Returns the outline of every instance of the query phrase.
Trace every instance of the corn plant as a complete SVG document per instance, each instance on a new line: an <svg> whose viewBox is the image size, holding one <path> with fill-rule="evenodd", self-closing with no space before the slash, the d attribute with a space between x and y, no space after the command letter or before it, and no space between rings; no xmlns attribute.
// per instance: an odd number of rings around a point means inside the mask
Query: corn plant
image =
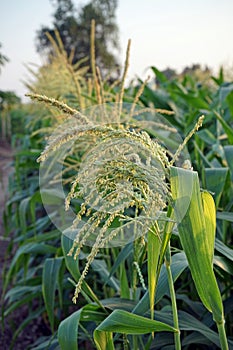
<svg viewBox="0 0 233 350"><path fill-rule="evenodd" d="M53 44L57 54L51 65L45 66L35 76L37 82L28 84L31 98L41 103L29 106L32 115L26 129L32 134L24 137L24 150L18 153L16 160L16 179L13 183L13 192L6 211L10 231L15 220L16 228L14 242L18 248L10 267L5 274L6 307L2 319L22 305L29 303L29 316L14 334L14 339L26 325L39 315L46 315L46 324L53 336L38 340L35 349L73 349L90 347L100 349L172 349L205 347L226 349L232 345L232 340L226 340L222 300L225 304L226 330L230 336L232 301L231 291L232 259L231 238L232 226L232 149L231 84L224 85L222 77L216 78L219 90L201 89L190 77L181 82L167 81L154 67L154 71L161 80L159 89L154 91L145 82L132 92L124 87L129 61L129 44L122 79L110 86L103 80L94 60L94 29L92 25L92 76L86 77L84 68L72 65L72 57L66 57L59 36ZM55 219L67 217L70 209L75 213L71 234L61 234L54 225ZM50 169L48 186L39 190L38 167L35 161L40 154L41 167ZM53 187L60 175L66 197L54 195ZM65 163L60 174L53 174L57 161ZM41 204L55 206L55 210L47 216ZM186 142L191 155L192 165L187 161ZM60 154L67 144L68 156L63 159ZM206 118L195 125L198 116L204 113ZM44 151L45 137L52 134ZM186 138L184 145L176 130ZM219 331L219 336L215 330L211 313ZM39 305L35 310L33 303L35 297ZM64 205L68 211L60 210ZM9 289L10 282L15 286Z"/></svg>
<svg viewBox="0 0 233 350"><path fill-rule="evenodd" d="M80 171L74 180L66 199L66 207L69 208L71 198L85 198L73 224L73 230L77 232L68 255L77 259L87 241L94 232L98 232L87 259L87 263L76 284L73 300L75 304L90 266L101 249L118 235L122 234L123 230L133 223L136 232L140 231L140 238L134 237L134 249L135 265L142 284L146 289L138 262L143 239L147 241L148 273L148 290L151 320L123 311L115 310L96 327L94 334L94 341L98 349L114 349L113 332L133 335L133 348L137 349L139 345L138 340L135 335L151 332L151 337L141 346L148 347L151 343L155 332L162 331L174 331L175 349L181 348L179 323L172 274L170 269L171 259L169 244L174 224L178 225L179 235L198 294L206 308L211 312L218 327L221 349L228 349L224 325L223 305L213 270L213 261L215 226L215 207L211 195L205 192L201 195L197 174L190 170L177 168L173 166L185 144L202 123L202 117L173 156L169 162L167 151L157 142L151 139L147 133L125 128L121 122L110 126L94 124L76 111L75 116L80 119L81 124L66 130L53 137L39 159L43 161L48 157L51 152L58 150L70 140L76 139L82 142L83 136L94 139L98 145L87 151L88 164L84 171ZM159 323L153 319L156 315L154 308L155 295L162 265L164 261L167 268L173 315L173 329L165 322ZM59 328L58 336L63 348L69 345L64 339L70 339L70 319L62 322ZM76 326L82 316L82 312L89 309L84 307L83 311L78 311L72 319ZM155 213L162 211L165 215L162 229L160 220L154 219ZM42 96L34 95L32 97L46 102L53 103L59 108L59 102L55 102ZM99 161L99 154L103 160L98 171L91 171ZM137 144L148 153L136 154L134 148L138 149ZM131 289L133 300L136 300L134 277ZM134 215L129 216L126 211L134 207ZM92 210L92 201L99 206L98 210ZM80 223L85 215L86 221L79 229ZM73 348L77 349L77 342L73 341ZM124 346L127 347L127 338L124 338ZM82 179L86 173L87 179L84 183ZM144 216L140 217L139 210L143 211ZM101 197L96 199L96 190ZM108 155L109 149L114 151ZM118 111L123 112L122 106ZM101 198L105 200L99 204ZM207 289L205 283L209 281ZM167 203L163 201L166 197ZM137 327L140 322L141 326Z"/></svg>

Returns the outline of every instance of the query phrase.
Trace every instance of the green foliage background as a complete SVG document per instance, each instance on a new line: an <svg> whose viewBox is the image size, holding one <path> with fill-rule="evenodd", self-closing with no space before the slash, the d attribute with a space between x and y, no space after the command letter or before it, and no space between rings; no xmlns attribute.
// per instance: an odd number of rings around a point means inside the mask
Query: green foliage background
<svg viewBox="0 0 233 350"><path fill-rule="evenodd" d="M143 289L144 284L148 289L149 277L149 269L147 263L147 242L140 240L135 244L131 243L121 248L102 248L91 264L91 270L83 283L81 295L76 306L72 302L74 288L85 266L85 260L90 251L89 247L84 246L77 261L67 255L73 243L55 228L44 210L39 185L39 165L36 161L46 144L46 138L56 127L65 122L66 115L53 106L31 103L24 107L24 114L19 117L23 127L12 134L12 142L17 148L14 160L15 173L11 179L9 188L10 194L4 213L5 235L12 237L7 254L11 259L10 266L6 266L4 274L3 307L1 319L4 328L4 320L25 304L28 308L28 316L15 331L10 348L14 350L14 343L21 331L36 318L42 316L51 334L36 341L29 349L83 349L88 346L94 349L113 349L113 339L110 330L114 330L114 349L174 349L173 325L170 292L165 266L162 266L156 289L155 300L154 320L150 319L151 313L148 292ZM194 75L186 75L169 79L155 67L151 67L154 77L155 86L138 80L137 86L124 87L124 79L111 85L102 79L92 66L92 73L87 80L86 74L90 67L72 63L71 58L64 53L62 42L59 46L52 40L56 54L50 64L41 68L38 73L32 72L34 80L28 84L29 91L46 95L64 102L72 108L79 110L104 102L116 102L123 93L125 102L135 102L142 107L162 109L174 113L163 115L179 132L184 138L194 126L199 116L205 114L204 125L188 143L193 168L198 172L201 187L213 194L217 211L215 247L213 260L214 268L224 305L226 321L226 331L231 348L233 335L232 331L233 319L232 270L233 204L233 83L225 82L223 69L217 77L212 78L212 84L200 83ZM219 345L217 330L211 315L200 302L177 231L175 228L171 234L171 272L174 283L177 302L182 349L218 349ZM153 130L147 130L152 138ZM156 332L153 337L147 332Z"/></svg>

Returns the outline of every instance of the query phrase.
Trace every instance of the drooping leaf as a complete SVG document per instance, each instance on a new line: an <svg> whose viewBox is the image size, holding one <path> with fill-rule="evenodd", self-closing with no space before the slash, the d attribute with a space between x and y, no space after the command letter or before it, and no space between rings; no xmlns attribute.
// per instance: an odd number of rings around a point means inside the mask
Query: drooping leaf
<svg viewBox="0 0 233 350"><path fill-rule="evenodd" d="M61 350L78 350L78 330L80 321L94 321L99 322L103 320L105 316L104 312L100 310L99 306L89 304L85 306L72 314L61 322L58 329L58 338Z"/></svg>
<svg viewBox="0 0 233 350"><path fill-rule="evenodd" d="M14 256L12 260L8 271L7 272L4 282L4 286L3 290L5 291L6 288L9 282L12 275L14 269L17 263L20 262L20 259L25 258L25 255L30 254L36 254L34 255L41 254L49 254L57 252L57 248L47 244L31 242L23 245L19 247Z"/></svg>
<svg viewBox="0 0 233 350"><path fill-rule="evenodd" d="M146 334L152 332L159 332L163 331L172 332L176 332L177 330L169 325L162 322L157 321L144 317L134 314L128 312L123 310L114 310L96 329L96 331L107 332L113 332L125 334Z"/></svg>

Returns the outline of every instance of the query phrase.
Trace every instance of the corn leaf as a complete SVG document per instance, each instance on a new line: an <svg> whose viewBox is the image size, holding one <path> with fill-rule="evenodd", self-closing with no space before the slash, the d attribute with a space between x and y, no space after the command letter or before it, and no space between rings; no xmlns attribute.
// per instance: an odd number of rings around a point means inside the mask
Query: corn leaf
<svg viewBox="0 0 233 350"><path fill-rule="evenodd" d="M231 222L233 222L233 212L217 212L217 219L224 220Z"/></svg>
<svg viewBox="0 0 233 350"><path fill-rule="evenodd" d="M21 263L25 260L25 256L29 254L31 254L35 255L40 254L42 255L47 254L56 253L57 249L57 248L47 244L31 242L24 245L23 245L18 248L12 260L9 268L5 277L4 282L3 295L5 291L13 274L14 270L15 269L17 264Z"/></svg>
<svg viewBox="0 0 233 350"><path fill-rule="evenodd" d="M168 80L166 76L159 70L154 66L151 67L151 68L156 77L156 80L161 83L166 83Z"/></svg>
<svg viewBox="0 0 233 350"><path fill-rule="evenodd" d="M95 272L96 272L100 275L102 280L108 282L104 282L107 284L111 287L117 292L121 291L120 290L120 288L118 280L114 277L108 278L109 274L105 260L95 259L94 259L91 265L91 266Z"/></svg>
<svg viewBox="0 0 233 350"><path fill-rule="evenodd" d="M153 320L137 315L131 313L123 310L115 310L96 328L95 332L113 332L125 334L145 334L153 332L159 332L163 331L170 332L178 332L175 328L163 322Z"/></svg>
<svg viewBox="0 0 233 350"><path fill-rule="evenodd" d="M124 261L123 263L120 267L120 294L121 298L131 299L130 298L130 290L129 283L127 277L127 272Z"/></svg>
<svg viewBox="0 0 233 350"><path fill-rule="evenodd" d="M215 112L215 114L217 118L221 124L224 130L228 137L228 140L230 144L233 144L233 130L229 124L228 126L228 124L222 117L219 113Z"/></svg>
<svg viewBox="0 0 233 350"><path fill-rule="evenodd" d="M62 263L64 259L63 257L58 257L60 258L49 258L45 260L44 269L43 267L42 284L42 292L47 312L51 327L52 332L54 332L54 316L55 292L58 286L59 274L60 269L62 265Z"/></svg>
<svg viewBox="0 0 233 350"><path fill-rule="evenodd" d="M214 258L214 265L219 267L222 270L233 276L233 266L232 262L227 259L227 258L220 256L215 255Z"/></svg>
<svg viewBox="0 0 233 350"><path fill-rule="evenodd" d="M220 344L218 334L211 329L210 328L209 323L208 326L202 321L196 318L192 315L184 311L178 311L179 323L180 330L185 331L193 331L197 332L196 336L198 333L203 335L206 339L209 339L208 344L211 342L217 345L218 347ZM172 316L171 311L167 310L165 311L156 311L156 319L159 321L163 321L169 324L172 324L173 320L172 321ZM183 346L186 340L186 337L182 340L182 344ZM197 344L194 339L193 344L197 345ZM170 334L166 334L167 337ZM165 343L166 345L166 341L165 339ZM173 344L173 348L174 350L174 346Z"/></svg>
<svg viewBox="0 0 233 350"><path fill-rule="evenodd" d="M212 264L213 262L214 248L215 239L216 223L216 211L215 204L213 198L209 192L205 191L200 193L202 194L201 195L203 207L205 226L208 239L208 243L206 251L209 255L210 263Z"/></svg>
<svg viewBox="0 0 233 350"><path fill-rule="evenodd" d="M231 248L230 248L217 238L216 237L215 244L215 249L223 255L233 262L233 249Z"/></svg>
<svg viewBox="0 0 233 350"><path fill-rule="evenodd" d="M133 243L129 243L123 247L119 254L118 254L109 274L109 278L115 273L120 266L129 256L129 255L133 253Z"/></svg>
<svg viewBox="0 0 233 350"><path fill-rule="evenodd" d="M206 221L210 220L214 220L214 215L206 214L211 212L209 209L204 211L202 202L199 182L197 173L179 168L171 167L171 188L172 194L175 204L175 214L178 218L183 217L178 226L179 236L188 261L190 270L199 296L205 306L213 315L216 322L221 322L223 319L223 307L220 293L213 270L213 264L210 258L213 254L213 233L210 229L206 229ZM192 182L192 191L189 205L186 209L186 213L183 212L182 200L190 190L186 185L190 186L190 178ZM204 203L208 207L209 200ZM213 230L214 225L212 222L211 226ZM212 207L212 203L210 203L210 207Z"/></svg>
<svg viewBox="0 0 233 350"><path fill-rule="evenodd" d="M223 147L224 149L224 151L227 163L230 169L231 175L231 179L233 182L233 147L232 145L228 145Z"/></svg>
<svg viewBox="0 0 233 350"><path fill-rule="evenodd" d="M32 197L26 197L28 198L24 198L20 203L19 208L19 217L20 227L22 231L23 234L25 234L27 229L27 218L28 208L31 198Z"/></svg>
<svg viewBox="0 0 233 350"><path fill-rule="evenodd" d="M174 254L172 257L172 262L171 269L174 283L183 271L187 268L188 264L185 254L182 252L180 253ZM163 265L161 269L161 272L159 277L158 284L156 290L155 303L162 299L163 296L167 293L169 293L169 288L167 278L167 272L165 266ZM149 292L147 291L144 296L140 299L138 303L135 307L132 312L136 314L142 315L146 313L150 308L149 297Z"/></svg>
<svg viewBox="0 0 233 350"><path fill-rule="evenodd" d="M87 305L75 312L60 323L58 330L58 338L61 350L78 350L78 333L79 323L82 321L90 321L90 320L98 322L102 321L105 316L103 312L99 311L99 307L95 305Z"/></svg>
<svg viewBox="0 0 233 350"><path fill-rule="evenodd" d="M207 190L213 192L216 205L216 207L218 207L223 191L226 182L227 176L229 169L227 168L206 168L205 171L206 186Z"/></svg>
<svg viewBox="0 0 233 350"><path fill-rule="evenodd" d="M156 274L158 265L160 249L161 243L159 239L158 233L155 232L150 230L148 233L148 286L150 303L151 317L153 320L154 310L155 293L156 287L156 282L157 278Z"/></svg>
<svg viewBox="0 0 233 350"><path fill-rule="evenodd" d="M61 241L63 253L64 254L66 266L68 270L76 282L78 281L81 275L79 268L79 259L75 260L72 256L68 256L68 252L69 252L73 244L73 241L66 236L62 235ZM99 305L100 305L100 302L98 298L92 290L85 280L83 282L82 289L87 296L89 297Z"/></svg>
<svg viewBox="0 0 233 350"><path fill-rule="evenodd" d="M106 332L95 330L94 335L94 339L96 346L98 350L114 350L115 348L114 349L113 337L113 333L111 332Z"/></svg>

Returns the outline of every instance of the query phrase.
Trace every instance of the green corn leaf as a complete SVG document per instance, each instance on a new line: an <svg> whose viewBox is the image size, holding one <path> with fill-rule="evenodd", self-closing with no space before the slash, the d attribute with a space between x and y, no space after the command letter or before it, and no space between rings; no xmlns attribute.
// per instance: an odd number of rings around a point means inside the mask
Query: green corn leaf
<svg viewBox="0 0 233 350"><path fill-rule="evenodd" d="M154 66L151 67L151 68L156 77L156 80L161 83L166 83L168 80L166 76L159 70Z"/></svg>
<svg viewBox="0 0 233 350"><path fill-rule="evenodd" d="M77 337L78 339L78 326L80 321L82 309L80 309L64 320L60 323L58 330L58 338L61 349L62 350L68 350L66 349L73 350L78 350Z"/></svg>
<svg viewBox="0 0 233 350"><path fill-rule="evenodd" d="M224 149L224 151L227 163L230 169L231 175L231 181L233 181L233 147L232 145L228 145L223 147Z"/></svg>
<svg viewBox="0 0 233 350"><path fill-rule="evenodd" d="M172 257L172 262L171 269L174 283L183 271L187 268L188 264L185 254L182 252L180 253L174 254ZM156 290L155 303L159 302L166 293L169 293L169 288L167 278L167 272L165 266L163 265L161 269L161 271L158 282ZM148 290L145 294L139 301L135 307L132 312L136 314L143 315L150 309L149 296Z"/></svg>
<svg viewBox="0 0 233 350"><path fill-rule="evenodd" d="M28 198L24 198L20 203L19 208L19 218L20 226L22 230L22 234L23 232L25 235L27 228L27 218L28 208L31 198L32 197L26 197Z"/></svg>
<svg viewBox="0 0 233 350"><path fill-rule="evenodd" d="M60 258L49 258L45 260L42 277L42 292L47 312L51 327L52 332L54 332L54 316L55 292L58 286L59 274L60 269L64 258L62 257L58 257Z"/></svg>
<svg viewBox="0 0 233 350"><path fill-rule="evenodd" d="M233 222L233 212L217 212L217 219L224 220L231 222Z"/></svg>
<svg viewBox="0 0 233 350"><path fill-rule="evenodd" d="M44 232L40 234L37 234L36 237L28 238L27 241L29 243L33 242L36 243L44 242L52 240L56 240L56 239L60 238L60 231L56 230L52 230L54 231Z"/></svg>
<svg viewBox="0 0 233 350"><path fill-rule="evenodd" d="M94 340L98 350L105 350L114 349L112 338L112 333L132 334L137 335L145 334L153 332L159 332L163 331L168 332L176 332L177 330L169 325L162 322L156 321L140 316L133 314L123 310L114 310L96 329L94 332ZM109 347L107 347L108 341L109 343Z"/></svg>
<svg viewBox="0 0 233 350"><path fill-rule="evenodd" d="M125 263L123 261L123 263L120 267L120 292L121 298L123 298L130 299L130 290L127 275L127 271L125 267Z"/></svg>
<svg viewBox="0 0 233 350"><path fill-rule="evenodd" d="M64 276L66 268L65 261L65 260L63 257L62 262L61 267L60 267L57 280L57 285L59 300L59 305L62 311L63 307L63 301L64 297L63 293L64 285Z"/></svg>
<svg viewBox="0 0 233 350"><path fill-rule="evenodd" d="M79 259L75 260L72 256L68 256L68 254L73 244L73 241L63 234L61 238L61 243L64 256L65 260L66 266L72 276L76 282L78 281L81 275L79 268ZM99 305L101 306L100 302L98 298L92 290L90 286L87 284L85 280L83 282L82 289L86 295L87 295L94 301Z"/></svg>
<svg viewBox="0 0 233 350"><path fill-rule="evenodd" d="M175 328L163 322L152 320L148 318L133 314L129 312L122 310L114 310L96 329L96 331L107 332L113 332L125 334L145 334L153 332L160 332L164 331L169 332L178 332Z"/></svg>
<svg viewBox="0 0 233 350"><path fill-rule="evenodd" d="M180 329L186 331L195 331L204 336L205 338L210 340L210 341L218 346L220 345L218 334L216 333L208 327L202 322L201 322L191 315L186 312L182 311L178 312L179 317L179 321ZM187 342L185 338L182 344L183 346L189 343ZM195 339L194 338L193 343L193 344L197 344Z"/></svg>
<svg viewBox="0 0 233 350"><path fill-rule="evenodd" d="M215 114L217 118L220 122L224 130L228 137L228 140L230 144L233 144L233 130L229 124L225 121L219 113L215 112Z"/></svg>
<svg viewBox="0 0 233 350"><path fill-rule="evenodd" d="M161 245L160 239L158 235L154 230L150 230L148 233L148 243L147 247L148 251L148 286L150 303L151 317L153 320L154 310L154 304L155 298L156 284L157 278L156 274L158 265L160 249Z"/></svg>
<svg viewBox="0 0 233 350"><path fill-rule="evenodd" d="M218 347L220 344L218 334L211 329L209 325L207 326L204 322L199 320L190 314L184 311L178 311L179 323L180 330L185 331L193 331L198 332L198 333L203 335L206 339L209 339L208 344L211 342L217 345ZM155 316L158 321L162 321L167 323L171 325L173 321L171 312L167 310L166 311L162 310L163 311L156 311L156 316ZM184 345L186 338L186 337L182 340L182 345ZM166 343L166 337L165 339L164 346ZM194 344L196 345L196 343L194 340ZM174 350L174 346L173 344L173 348ZM168 336L168 334L165 335Z"/></svg>
<svg viewBox="0 0 233 350"><path fill-rule="evenodd" d="M78 333L79 323L82 321L94 321L99 322L103 320L106 315L103 312L99 311L99 307L95 305L87 305L75 312L60 323L58 330L58 338L61 350L78 350Z"/></svg>
<svg viewBox="0 0 233 350"><path fill-rule="evenodd" d="M214 134L208 129L202 129L196 133L196 137L197 135L198 137L199 138L207 144L211 146L215 144L216 142L216 138Z"/></svg>
<svg viewBox="0 0 233 350"><path fill-rule="evenodd" d="M41 287L39 286L32 286L27 285L23 286L17 286L12 288L6 293L5 297L6 301L8 298L10 303L20 300L26 295L30 295L30 294L34 295L39 291L41 291Z"/></svg>
<svg viewBox="0 0 233 350"><path fill-rule="evenodd" d="M115 348L114 349L113 337L113 333L111 332L106 332L95 330L94 334L94 338L95 344L98 350L114 350Z"/></svg>
<svg viewBox="0 0 233 350"><path fill-rule="evenodd" d="M229 274L233 275L233 266L232 262L227 259L227 258L215 255L214 258L214 264L220 268L222 270L228 273Z"/></svg>
<svg viewBox="0 0 233 350"><path fill-rule="evenodd" d="M42 337L38 339L37 340L36 344L40 343L36 346L33 346L33 350L59 350L59 344L57 338L53 339L52 339L49 337ZM46 339L45 341L43 340Z"/></svg>
<svg viewBox="0 0 233 350"><path fill-rule="evenodd" d="M114 274L122 263L127 259L129 255L133 253L133 245L134 244L130 243L126 245L125 245L117 256L117 257L113 265L109 274L109 279Z"/></svg>
<svg viewBox="0 0 233 350"><path fill-rule="evenodd" d="M199 182L197 173L179 168L171 167L171 188L172 194L175 204L175 214L179 221L178 228L180 239L187 258L192 276L200 298L207 309L212 312L216 322L222 322L223 318L223 309L221 297L213 270L213 264L210 258L213 254L213 233L210 228L206 229L206 221L210 220L214 220L214 215L211 215L209 209L204 211L202 201ZM184 210L182 203L188 193L190 193L190 188L186 188L190 185L190 179L192 182L192 191L189 205L186 209L186 213L183 212ZM207 207L209 203L209 198L204 202ZM211 226L213 229L214 225L212 222ZM180 222L179 218L183 217ZM212 208L212 203L209 204Z"/></svg>
<svg viewBox="0 0 233 350"><path fill-rule="evenodd" d="M233 115L233 90L227 95L226 100L227 104L228 104L231 115L232 117Z"/></svg>
<svg viewBox="0 0 233 350"><path fill-rule="evenodd" d="M17 310L20 306L24 305L28 305L31 301L36 299L40 297L41 295L41 289L40 291L30 290L28 294L25 295L27 296L22 296L19 300L10 305L5 311L4 309L4 317L6 317L15 310Z"/></svg>
<svg viewBox="0 0 233 350"><path fill-rule="evenodd" d="M171 106L169 104L169 96L167 92L165 91L159 90L155 90L151 89L147 84L144 89L144 91L140 99L142 100L145 105L147 105L150 100L154 105L155 108L159 108L169 110L171 110Z"/></svg>
<svg viewBox="0 0 233 350"><path fill-rule="evenodd" d="M215 244L215 249L227 258L233 262L233 249L230 248L217 238L216 237Z"/></svg>
<svg viewBox="0 0 233 350"><path fill-rule="evenodd" d="M206 168L205 170L205 174L206 186L207 190L213 192L216 205L216 207L218 207L223 191L226 182L227 176L229 169L227 168Z"/></svg>
<svg viewBox="0 0 233 350"><path fill-rule="evenodd" d="M168 245L169 244L172 233L172 232L174 225L174 220L172 219L174 215L173 210L171 206L169 206L167 212L167 216L168 220L165 223L163 231L162 240L160 250L159 262L158 263L156 278L156 287L157 285L159 276L160 276L161 269L164 262L164 260Z"/></svg>
<svg viewBox="0 0 233 350"><path fill-rule="evenodd" d="M230 126L223 118L219 113L215 112L214 112L216 116L222 125L222 126L224 130L227 135L229 143L232 145L233 143L233 130Z"/></svg>
<svg viewBox="0 0 233 350"><path fill-rule="evenodd" d="M97 273L101 276L102 280L115 290L117 292L121 291L120 290L119 284L116 278L112 276L111 278L108 278L109 274L105 260L94 259L91 265L94 271L99 272ZM105 282L106 281L108 282Z"/></svg>
<svg viewBox="0 0 233 350"><path fill-rule="evenodd" d="M208 237L208 244L206 247L206 251L209 255L210 262L212 265L213 261L214 249L215 240L216 222L216 211L215 204L213 198L209 192L205 191L201 193L202 202L203 208L204 216L206 232L206 236Z"/></svg>
<svg viewBox="0 0 233 350"><path fill-rule="evenodd" d="M209 105L203 98L195 96L193 96L190 94L177 93L188 105L193 107L197 109L202 109L209 110Z"/></svg>
<svg viewBox="0 0 233 350"><path fill-rule="evenodd" d="M179 319L180 329L186 331L195 331L201 334L219 347L220 347L220 342L217 333L210 329L209 325L207 325L186 312L182 311L178 311L179 317ZM232 350L233 342L229 340L228 342L230 347ZM182 345L186 345L186 339L184 339L182 343ZM192 343L196 345L196 342L194 338Z"/></svg>
<svg viewBox="0 0 233 350"><path fill-rule="evenodd" d="M204 155L202 151L199 147L197 142L194 141L193 143L195 148L195 152L198 153L199 157L200 155L200 160L202 159L203 162L205 166L207 166L211 168L212 168L212 165L205 155Z"/></svg>
<svg viewBox="0 0 233 350"><path fill-rule="evenodd" d="M119 309L131 312L134 307L135 307L136 303L137 302L129 299L117 298L107 298L109 299L105 299L101 300L102 303L107 309L112 310Z"/></svg>
<svg viewBox="0 0 233 350"><path fill-rule="evenodd" d="M221 85L223 84L225 79L224 78L224 71L222 65L219 71L218 77L214 77L212 76L211 78L216 84L220 86Z"/></svg>
<svg viewBox="0 0 233 350"><path fill-rule="evenodd" d="M4 282L3 295L7 287L12 276L14 270L16 266L16 264L20 263L21 264L25 259L25 255L26 257L29 253L34 255L39 254L43 255L46 254L56 253L57 249L57 248L47 244L30 242L26 244L19 247L11 262L10 266L4 279Z"/></svg>
<svg viewBox="0 0 233 350"><path fill-rule="evenodd" d="M72 256L68 256L68 254L70 250L72 247L73 241L66 236L64 235L63 234L61 238L61 242L63 253L64 255L67 268L76 282L78 281L81 275L80 271L79 270L79 260L77 259L75 260Z"/></svg>

